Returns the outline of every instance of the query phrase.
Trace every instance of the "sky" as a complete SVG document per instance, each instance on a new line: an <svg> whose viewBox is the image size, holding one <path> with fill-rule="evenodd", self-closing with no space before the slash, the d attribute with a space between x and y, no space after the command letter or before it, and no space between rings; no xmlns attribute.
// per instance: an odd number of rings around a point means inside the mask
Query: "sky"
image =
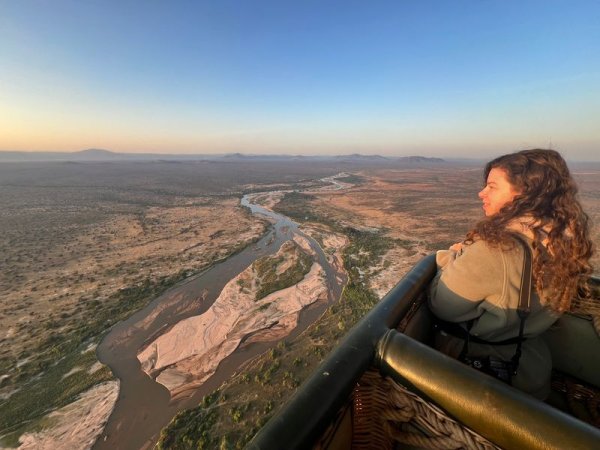
<svg viewBox="0 0 600 450"><path fill-rule="evenodd" d="M24 151L76 151L88 148L101 148L119 152L309 154L376 154L388 156L486 157L532 147L555 148L572 160L600 160L600 1L462 1L334 1L318 0L120 1L0 0L0 149Z"/></svg>

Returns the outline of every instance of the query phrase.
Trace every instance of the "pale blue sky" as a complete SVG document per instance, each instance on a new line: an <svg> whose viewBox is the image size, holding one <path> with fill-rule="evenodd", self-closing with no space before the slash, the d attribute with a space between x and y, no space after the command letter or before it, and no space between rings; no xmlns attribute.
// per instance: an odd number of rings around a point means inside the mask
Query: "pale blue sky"
<svg viewBox="0 0 600 450"><path fill-rule="evenodd" d="M600 2L556 1L326 1L16 1L0 0L0 150L76 150L92 147L128 152L215 153L229 152L331 154L358 152L368 154L485 157L522 148L554 146L571 159L600 159L600 19Z"/></svg>

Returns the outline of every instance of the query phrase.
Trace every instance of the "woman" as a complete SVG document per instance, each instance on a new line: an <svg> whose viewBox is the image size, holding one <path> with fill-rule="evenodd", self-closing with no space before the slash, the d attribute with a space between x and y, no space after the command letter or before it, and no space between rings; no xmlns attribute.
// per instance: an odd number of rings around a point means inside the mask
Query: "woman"
<svg viewBox="0 0 600 450"><path fill-rule="evenodd" d="M577 188L561 155L557 151L536 149L523 151L498 157L486 165L484 173L485 188L479 193L485 216L467 235L465 241L437 253L438 273L431 285L429 307L441 320L460 324L460 334L442 325L436 344L439 349L449 355L463 359L495 358L504 361L515 359L521 321L518 309L525 248L515 239L515 232L531 247L533 257L530 313L525 320L517 372L512 378L512 385L541 399L545 398L550 392L551 355L539 335L551 326L563 312L568 310L579 289L586 289L586 282L592 270L589 262L592 252L592 244L589 238L588 219L577 198Z"/></svg>

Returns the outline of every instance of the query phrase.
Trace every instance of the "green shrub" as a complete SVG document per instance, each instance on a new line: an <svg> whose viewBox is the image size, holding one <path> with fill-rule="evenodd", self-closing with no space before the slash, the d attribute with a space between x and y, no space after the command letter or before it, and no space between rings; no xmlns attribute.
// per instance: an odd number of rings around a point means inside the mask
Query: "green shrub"
<svg viewBox="0 0 600 450"><path fill-rule="evenodd" d="M281 274L277 274L277 267L283 260L283 256L270 260L278 262L270 264L263 263L257 271L257 275L260 271L260 286L257 291L255 300L259 300L274 292L284 289L299 283L310 270L313 262L313 258L298 249L298 257L295 264L291 266Z"/></svg>

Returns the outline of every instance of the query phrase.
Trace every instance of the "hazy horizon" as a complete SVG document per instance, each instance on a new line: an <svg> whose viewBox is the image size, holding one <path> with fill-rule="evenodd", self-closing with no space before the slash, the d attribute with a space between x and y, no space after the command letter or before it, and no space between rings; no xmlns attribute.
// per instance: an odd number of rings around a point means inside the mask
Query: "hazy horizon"
<svg viewBox="0 0 600 450"><path fill-rule="evenodd" d="M422 157L432 159L441 159L447 161L484 162L490 159L490 156L482 156L477 154L462 156L451 155L439 156L434 153L426 155L416 153L398 154L386 154L351 152L329 153L286 153L234 152L221 152L217 153L201 152L178 153L174 152L147 152L143 151L119 152L110 149L94 148L86 148L88 149L70 150L12 150L0 149L0 154L5 153L30 154L78 154L90 151L108 152L117 155L129 155L133 156L140 155L148 155L182 157L205 156L208 157L229 156L239 154L243 156L254 157L305 157L326 158L345 157L357 155L362 157L377 156L392 159L398 159L416 157ZM600 158L593 159L569 158L567 154L566 162L583 163L589 162L594 163L600 163ZM0 162L20 162L18 161L4 160L0 159ZM43 161L43 160L32 159L31 161Z"/></svg>
<svg viewBox="0 0 600 450"><path fill-rule="evenodd" d="M569 160L600 160L600 132L595 122L600 115L600 28L600 4L591 1L506 3L468 1L436 4L384 2L372 6L359 2L222 2L120 3L60 1L44 4L28 0L4 4L0 24L0 150L70 152L102 147L118 153L203 154L227 153L329 155L358 153L379 155L485 159L524 148L556 148Z"/></svg>

